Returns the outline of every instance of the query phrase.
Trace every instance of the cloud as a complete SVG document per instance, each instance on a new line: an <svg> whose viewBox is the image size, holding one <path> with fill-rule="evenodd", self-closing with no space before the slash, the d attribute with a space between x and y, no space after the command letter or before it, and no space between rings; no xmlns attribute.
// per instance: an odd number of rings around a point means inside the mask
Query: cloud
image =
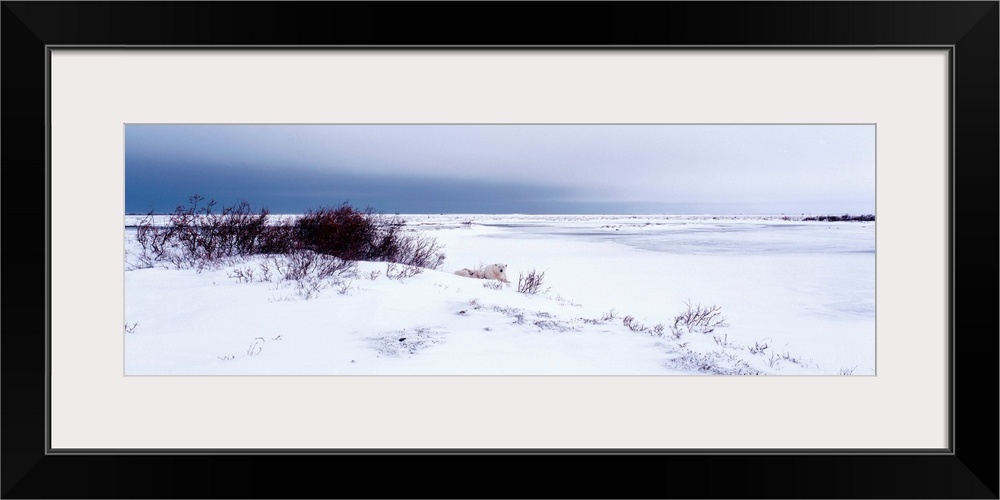
<svg viewBox="0 0 1000 500"><path fill-rule="evenodd" d="M126 130L126 209L144 205L160 205L164 199L185 191L216 192L253 201L261 198L290 208L300 201L334 198L368 199L398 207L425 207L429 211L519 211L508 207L645 203L753 203L804 200L869 200L874 209L875 135L872 125L169 125L127 125Z"/></svg>

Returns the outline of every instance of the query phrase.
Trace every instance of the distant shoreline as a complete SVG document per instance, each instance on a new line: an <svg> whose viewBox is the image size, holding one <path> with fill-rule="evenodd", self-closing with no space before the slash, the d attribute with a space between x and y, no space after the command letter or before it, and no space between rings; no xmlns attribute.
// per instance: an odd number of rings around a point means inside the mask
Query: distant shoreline
<svg viewBox="0 0 1000 500"><path fill-rule="evenodd" d="M488 223L492 221L547 222L630 221L670 221L694 221L707 222L712 221L779 222L875 222L875 214L842 214L836 215L802 214L798 215L776 214L516 214L396 214L409 224L416 225L423 223L446 222L469 225L475 223ZM153 225L166 225L173 214L125 214L125 229L133 229L146 217L150 215L156 220ZM304 214L275 214L269 214L271 221L277 221L298 218Z"/></svg>
<svg viewBox="0 0 1000 500"><path fill-rule="evenodd" d="M648 214L614 213L594 213L590 214L576 213L396 213L402 217L539 217L618 218L672 218L683 219L687 218L698 219L746 219L750 218L813 221L875 221L875 214L802 214L798 215L780 214L669 214L662 213ZM172 213L125 213L126 217L143 217L150 215L157 217L174 215ZM271 216L279 217L300 216L305 214L299 213L270 213Z"/></svg>

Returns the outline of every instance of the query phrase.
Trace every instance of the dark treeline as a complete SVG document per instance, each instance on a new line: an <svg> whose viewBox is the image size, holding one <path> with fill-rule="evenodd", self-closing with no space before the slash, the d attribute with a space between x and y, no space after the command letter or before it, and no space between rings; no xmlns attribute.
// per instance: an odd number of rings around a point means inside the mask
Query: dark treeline
<svg viewBox="0 0 1000 500"><path fill-rule="evenodd" d="M832 222L839 221L875 221L875 214L855 215L845 214L841 215L807 216L801 219L804 221L828 221Z"/></svg>

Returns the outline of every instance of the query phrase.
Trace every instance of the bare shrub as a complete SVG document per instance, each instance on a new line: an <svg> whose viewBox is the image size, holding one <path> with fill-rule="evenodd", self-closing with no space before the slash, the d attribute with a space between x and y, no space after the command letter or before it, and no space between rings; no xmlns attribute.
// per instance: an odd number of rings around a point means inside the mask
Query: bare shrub
<svg viewBox="0 0 1000 500"><path fill-rule="evenodd" d="M780 358L781 360L790 362L797 365L806 366L808 363L796 356L791 355L788 351L781 353Z"/></svg>
<svg viewBox="0 0 1000 500"><path fill-rule="evenodd" d="M735 355L719 351L714 351L703 353L686 350L682 355L669 361L668 366L678 369L717 375L765 375L765 373L752 367L744 360Z"/></svg>
<svg viewBox="0 0 1000 500"><path fill-rule="evenodd" d="M538 273L536 270L532 269L526 277L523 273L519 273L519 277L517 289L518 293L531 294L536 294L540 291L544 278L545 272ZM546 293L550 288L546 288L542 293Z"/></svg>
<svg viewBox="0 0 1000 500"><path fill-rule="evenodd" d="M391 262L387 264L386 275L389 279L400 280L418 275L422 273L423 269L419 267L406 265L400 265Z"/></svg>
<svg viewBox="0 0 1000 500"><path fill-rule="evenodd" d="M407 232L403 230L405 221L397 216L390 216L377 212L371 207L361 210L355 209L346 202L335 209L325 208L309 211L295 222L294 232L296 242L304 248L349 260L384 261L425 268L436 269L443 263L445 256L440 245L435 239L413 231Z"/></svg>
<svg viewBox="0 0 1000 500"><path fill-rule="evenodd" d="M775 353L773 351L767 361L769 367L774 368L779 365L780 357Z"/></svg>
<svg viewBox="0 0 1000 500"><path fill-rule="evenodd" d="M650 327L640 322L630 315L627 315L622 318L622 324L630 330L639 333L647 333L656 336L663 336L665 326L660 324ZM614 317L614 310L608 313L599 321L604 322L608 321ZM597 324L598 320L592 323Z"/></svg>
<svg viewBox="0 0 1000 500"><path fill-rule="evenodd" d="M430 269L437 269L443 264L445 257L440 244L433 238L413 232L408 233L394 233L396 240L394 246L395 252L393 256L394 261L406 265Z"/></svg>
<svg viewBox="0 0 1000 500"><path fill-rule="evenodd" d="M128 249L125 250L125 267L127 271L142 269L148 269L154 267L155 263L148 252L140 250L138 254Z"/></svg>
<svg viewBox="0 0 1000 500"><path fill-rule="evenodd" d="M796 356L790 354L790 353L786 351L778 355L776 352L772 352L770 356L767 360L769 367L780 367L782 361L785 361L802 366L808 366L808 363Z"/></svg>
<svg viewBox="0 0 1000 500"><path fill-rule="evenodd" d="M136 237L139 253L131 256L130 268L147 268L160 261L178 268L194 268L217 267L225 263L225 259L260 254L290 254L305 250L349 261L361 260L395 262L405 265L436 269L446 259L441 246L435 239L414 231L404 232L402 228L405 222L397 216L387 216L372 209L358 210L345 203L336 208L312 210L294 221L272 221L266 208L255 213L246 201L217 210L215 200L207 200L199 195L192 195L187 206L178 206L169 217L166 224L156 225L151 212L136 225Z"/></svg>
<svg viewBox="0 0 1000 500"><path fill-rule="evenodd" d="M247 356L253 356L258 355L262 350L263 346L262 344L266 341L261 337L256 337L249 346L246 351Z"/></svg>
<svg viewBox="0 0 1000 500"><path fill-rule="evenodd" d="M254 276L254 269L251 267L246 267L244 268L236 268L227 273L227 277L234 279L239 283L251 283L255 281ZM258 276L257 281L264 281Z"/></svg>
<svg viewBox="0 0 1000 500"><path fill-rule="evenodd" d="M747 350L752 354L763 354L765 350L769 347L767 343L754 342L754 346L748 346Z"/></svg>
<svg viewBox="0 0 1000 500"><path fill-rule="evenodd" d="M260 271L259 278L261 282L270 282L272 279L271 268L266 261L258 264L258 267Z"/></svg>
<svg viewBox="0 0 1000 500"><path fill-rule="evenodd" d="M540 331L556 331L561 333L581 330L581 328L565 321L554 319L542 319L533 321L532 325L536 327Z"/></svg>
<svg viewBox="0 0 1000 500"><path fill-rule="evenodd" d="M372 257L386 250L379 245L383 243L377 228L368 217L366 213L355 209L346 203L336 208L323 208L309 211L295 221L295 238L302 247L317 253L331 255L346 260L379 260Z"/></svg>
<svg viewBox="0 0 1000 500"><path fill-rule="evenodd" d="M217 260L260 253L260 245L268 228L268 212L265 208L255 213L245 200L216 211L216 200L207 200L198 194L190 196L188 206L177 206L165 225L156 225L151 212L137 224L136 240L141 250L137 258L140 263L149 264L158 261L168 262L179 268L188 267L203 268Z"/></svg>
<svg viewBox="0 0 1000 500"><path fill-rule="evenodd" d="M483 287L494 290L499 290L503 289L504 285L502 282L495 280L487 280L483 283Z"/></svg>
<svg viewBox="0 0 1000 500"><path fill-rule="evenodd" d="M593 319L587 318L582 318L584 323L597 325L598 324L604 324L609 322L617 318L617 315L614 309L612 309L608 312L603 314L602 317Z"/></svg>
<svg viewBox="0 0 1000 500"><path fill-rule="evenodd" d="M320 279L335 278L352 273L356 268L356 264L343 259L317 253L307 250L297 250L284 255L272 256L271 260L274 268L284 281L299 281L311 278Z"/></svg>
<svg viewBox="0 0 1000 500"><path fill-rule="evenodd" d="M312 278L304 278L304 279L294 282L296 295L305 300L308 300L318 296L321 291L329 286L329 283L325 282L325 281Z"/></svg>
<svg viewBox="0 0 1000 500"><path fill-rule="evenodd" d="M695 333L708 334L713 332L718 328L729 326L724 316L722 316L720 307L715 305L704 307L699 304L693 304L689 301L685 301L686 310L675 317L673 323L670 327L673 338L678 339L685 333Z"/></svg>
<svg viewBox="0 0 1000 500"><path fill-rule="evenodd" d="M264 210L255 214L245 200L234 205L222 208L220 213L215 211L216 200L206 200L199 195L189 197L189 207L178 206L170 218L170 224L173 230L171 237L176 238L187 257L199 260L213 260L225 257L248 255L256 252L257 239L266 224L268 212Z"/></svg>
<svg viewBox="0 0 1000 500"><path fill-rule="evenodd" d="M721 335L723 336L715 335L713 337L713 341L718 345L724 348L729 347L733 345L728 338L728 334Z"/></svg>
<svg viewBox="0 0 1000 500"><path fill-rule="evenodd" d="M211 241L210 245L218 256L242 256L258 253L258 241L265 228L268 214L267 210L261 210L258 214L254 212L248 202L242 200L235 205L228 207L224 207L219 215L207 218L208 230L205 239Z"/></svg>
<svg viewBox="0 0 1000 500"><path fill-rule="evenodd" d="M151 265L155 261L161 259L166 251L166 245L168 240L167 236L168 230L155 225L152 212L149 212L136 226L136 241L139 245L140 250L139 259Z"/></svg>
<svg viewBox="0 0 1000 500"><path fill-rule="evenodd" d="M281 281L293 282L296 294L303 299L309 299L318 295L323 289L336 285L342 285L344 277L353 277L357 275L355 263L327 255L320 254L307 250L297 250L287 254L271 256L268 262L268 269L273 269Z"/></svg>
<svg viewBox="0 0 1000 500"><path fill-rule="evenodd" d="M647 331L650 329L643 324L639 322L631 315L626 315L622 321L623 325L630 329L631 331L636 332L642 333Z"/></svg>
<svg viewBox="0 0 1000 500"><path fill-rule="evenodd" d="M254 253L261 254L279 254L288 253L301 247L295 238L294 227L293 223L289 221L278 221L265 226L261 230L258 236L256 249Z"/></svg>

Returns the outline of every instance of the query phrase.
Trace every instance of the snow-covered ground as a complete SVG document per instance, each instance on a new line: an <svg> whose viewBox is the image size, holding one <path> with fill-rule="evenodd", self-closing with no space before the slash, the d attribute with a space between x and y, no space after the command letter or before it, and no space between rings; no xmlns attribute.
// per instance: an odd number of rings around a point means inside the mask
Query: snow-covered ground
<svg viewBox="0 0 1000 500"><path fill-rule="evenodd" d="M134 224L140 217L126 216L125 331L125 375L697 375L702 374L871 375L875 373L875 222L802 222L798 216L468 215L404 215L409 227L438 239L447 257L442 267L410 276L394 276L405 269L380 262L361 262L352 276L320 283L323 289L306 294L293 283L275 279L275 258L262 255L215 269L134 268ZM727 325L710 333L686 332L676 337L669 328L689 306L718 307ZM453 271L493 263L506 263L511 284L495 289L496 282L455 276ZM535 295L517 292L518 276L545 272L541 291ZM622 322L631 315L633 329Z"/></svg>

